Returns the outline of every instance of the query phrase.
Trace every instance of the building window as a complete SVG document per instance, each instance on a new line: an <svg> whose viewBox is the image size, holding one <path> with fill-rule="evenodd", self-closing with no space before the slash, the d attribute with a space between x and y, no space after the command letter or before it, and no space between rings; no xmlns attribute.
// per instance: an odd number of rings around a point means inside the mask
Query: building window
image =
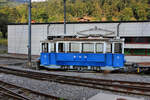
<svg viewBox="0 0 150 100"><path fill-rule="evenodd" d="M125 55L131 55L131 50L129 49L125 49L125 53L124 51Z"/></svg>
<svg viewBox="0 0 150 100"><path fill-rule="evenodd" d="M150 56L150 49L147 49L147 55Z"/></svg>
<svg viewBox="0 0 150 100"><path fill-rule="evenodd" d="M138 56L150 56L150 49L125 49L125 55L129 55Z"/></svg>
<svg viewBox="0 0 150 100"><path fill-rule="evenodd" d="M132 55L146 55L145 49L132 49Z"/></svg>
<svg viewBox="0 0 150 100"><path fill-rule="evenodd" d="M150 38L148 37L126 37L125 39L125 43L142 43L142 44L146 43L150 43Z"/></svg>

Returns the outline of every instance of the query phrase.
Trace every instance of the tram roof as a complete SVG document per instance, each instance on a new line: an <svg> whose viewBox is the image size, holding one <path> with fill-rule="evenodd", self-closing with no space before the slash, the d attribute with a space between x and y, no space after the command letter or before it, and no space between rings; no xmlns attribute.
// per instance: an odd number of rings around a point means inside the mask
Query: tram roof
<svg viewBox="0 0 150 100"><path fill-rule="evenodd" d="M109 41L111 39L107 38L63 38L65 39L59 38L55 38L54 41Z"/></svg>
<svg viewBox="0 0 150 100"><path fill-rule="evenodd" d="M116 42L114 41L119 42L124 42L124 39L119 39L105 38L55 38L52 40L45 40L40 42L53 42L66 41L80 42L82 41L83 43L83 41L94 42Z"/></svg>

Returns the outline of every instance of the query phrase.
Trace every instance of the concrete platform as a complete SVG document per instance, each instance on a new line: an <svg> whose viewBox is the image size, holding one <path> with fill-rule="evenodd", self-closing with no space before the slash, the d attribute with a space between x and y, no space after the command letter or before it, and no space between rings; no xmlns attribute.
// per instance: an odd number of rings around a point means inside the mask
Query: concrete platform
<svg viewBox="0 0 150 100"><path fill-rule="evenodd" d="M144 100L144 98L137 98L124 96L114 95L108 94L100 93L94 96L87 100Z"/></svg>

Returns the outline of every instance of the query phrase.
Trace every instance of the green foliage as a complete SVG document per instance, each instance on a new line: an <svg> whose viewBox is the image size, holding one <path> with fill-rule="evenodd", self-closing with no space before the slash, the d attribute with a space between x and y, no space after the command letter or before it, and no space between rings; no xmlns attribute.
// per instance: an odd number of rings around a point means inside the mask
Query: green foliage
<svg viewBox="0 0 150 100"><path fill-rule="evenodd" d="M119 18L120 16L120 20L128 21L129 20L134 17L134 16L133 12L131 8L124 8L120 13L120 14Z"/></svg>
<svg viewBox="0 0 150 100"><path fill-rule="evenodd" d="M0 40L3 36L3 35L1 31L0 32Z"/></svg>
<svg viewBox="0 0 150 100"><path fill-rule="evenodd" d="M0 45L6 45L7 47L8 42L7 44L7 39L2 39L1 37L0 41Z"/></svg>
<svg viewBox="0 0 150 100"><path fill-rule="evenodd" d="M8 16L7 15L0 12L0 32L2 32L2 37L5 38L7 37L6 32L7 34L7 25L9 21L8 20Z"/></svg>
<svg viewBox="0 0 150 100"><path fill-rule="evenodd" d="M113 21L111 20L120 21L139 20L146 20L150 19L150 8L149 3L150 5L150 0L104 0L66 0L67 2L67 21L78 21L78 18L82 18L86 16L90 17L91 22L92 21L97 21L104 20ZM46 2L36 2L32 3L32 20L34 20L36 22L50 22L63 21L63 0L49 0ZM7 6L1 6L0 9L0 15L2 14L5 17L0 16L0 25L2 23L1 20L4 19L5 21L5 23L11 22L12 23L26 23L28 20L28 9L27 4L22 4L14 6L9 6L5 4ZM9 0L4 0L7 1Z"/></svg>

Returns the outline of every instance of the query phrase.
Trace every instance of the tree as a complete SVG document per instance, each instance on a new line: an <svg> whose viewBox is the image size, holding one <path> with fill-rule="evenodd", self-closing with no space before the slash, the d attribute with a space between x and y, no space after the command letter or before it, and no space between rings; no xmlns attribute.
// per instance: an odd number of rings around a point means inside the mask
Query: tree
<svg viewBox="0 0 150 100"><path fill-rule="evenodd" d="M144 4L146 5L139 3L138 3L135 9L135 16L137 20L147 20L147 16L146 7L148 5Z"/></svg>
<svg viewBox="0 0 150 100"><path fill-rule="evenodd" d="M120 19L120 20L124 21L128 21L135 16L133 14L132 8L126 8L122 10L119 17Z"/></svg>
<svg viewBox="0 0 150 100"><path fill-rule="evenodd" d="M91 21L96 20L102 20L109 21L114 20L112 21L122 20L126 21L131 20L145 20L150 19L150 8L149 3L150 5L150 0L67 0L67 20L70 21L78 21L78 17L82 17L86 16L90 17ZM63 0L49 0L46 2L36 2L32 3L32 19L36 21L37 22L50 22L63 21ZM20 5L14 4L12 6L12 2L7 2L9 3L4 3L2 7L0 4L0 13L4 14L5 15L8 22L15 23L26 23L28 20L28 8L27 4L18 4ZM5 0L8 1L10 0Z"/></svg>
<svg viewBox="0 0 150 100"><path fill-rule="evenodd" d="M7 38L7 34L6 36L7 30L7 24L9 23L7 15L6 15L2 13L0 13L0 32L2 32L2 36L3 38Z"/></svg>

